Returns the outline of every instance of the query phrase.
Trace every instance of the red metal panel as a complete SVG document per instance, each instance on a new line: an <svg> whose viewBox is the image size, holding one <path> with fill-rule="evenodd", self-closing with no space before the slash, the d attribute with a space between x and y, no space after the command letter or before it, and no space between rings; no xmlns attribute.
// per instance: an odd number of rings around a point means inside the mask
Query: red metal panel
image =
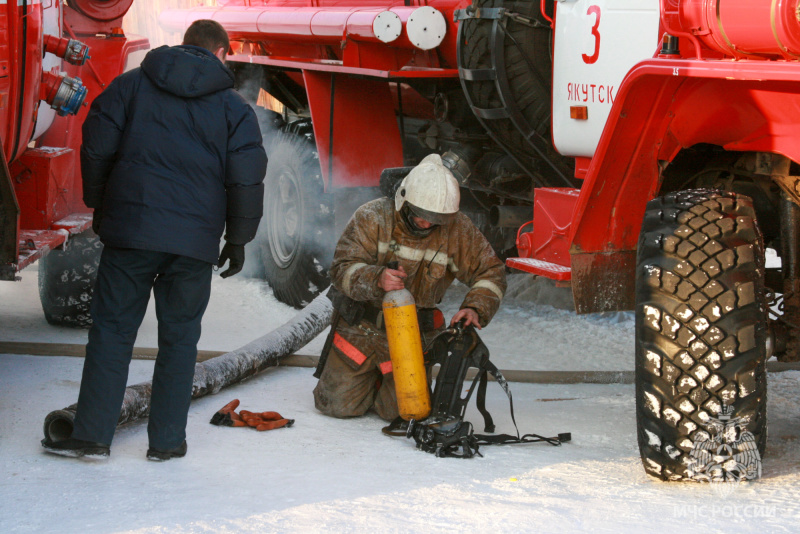
<svg viewBox="0 0 800 534"><path fill-rule="evenodd" d="M113 33L114 28L122 27L122 18L130 7L132 0L73 0L69 5L65 4L63 12L65 28L82 36Z"/></svg>
<svg viewBox="0 0 800 534"><path fill-rule="evenodd" d="M373 23L377 15L391 7L384 4L316 7L301 6L281 6L274 4L262 7L229 5L221 9L200 7L187 10L166 10L159 15L159 23L165 31L182 32L195 20L203 18L215 20L224 26L232 40L249 40L262 41L285 40L303 43L337 44L346 40L380 42L373 31ZM404 27L410 15L417 7L398 6L390 9L400 18ZM414 47L403 33L397 40L391 42L391 46L409 48Z"/></svg>
<svg viewBox="0 0 800 534"><path fill-rule="evenodd" d="M658 160L670 161L681 148L700 143L718 144L729 150L762 150L782 154L796 162L800 159L800 64L787 62L741 61L648 60L633 68L621 85L579 197L570 239L573 253L635 249L646 203L658 192Z"/></svg>
<svg viewBox="0 0 800 534"><path fill-rule="evenodd" d="M800 53L800 25L797 20L797 1L759 0L682 0L679 4L674 2L667 9L664 17L668 26L668 31L674 35L692 36L692 41L696 42L700 41L709 48L725 55L738 58L771 56L776 57L797 58ZM662 0L662 11L665 2Z"/></svg>
<svg viewBox="0 0 800 534"><path fill-rule="evenodd" d="M242 54L228 56L227 60L231 62L253 63L288 69L297 69L320 72L345 74L387 79L446 78L458 78L458 70L447 68L421 68L405 67L400 70L387 69L385 64L382 68L372 67L368 68L346 65L339 61L294 58L290 59L267 56L259 56Z"/></svg>
<svg viewBox="0 0 800 534"><path fill-rule="evenodd" d="M15 43L12 38L12 18L9 17L8 10L8 4L0 6L0 71L7 73L12 73L14 68L13 63L16 60L14 47ZM13 133L11 126L11 108L10 104L11 86L11 75L0 76L0 135L4 141L9 138ZM0 150L3 150L6 158L10 155L4 144L0 146Z"/></svg>
<svg viewBox="0 0 800 534"><path fill-rule="evenodd" d="M331 84L333 76L327 73L304 71L304 80L307 91L318 152L326 189L333 187L347 187L378 186L380 173L384 168L403 166L402 145L392 95L386 82L352 78L342 75L336 76L334 89L333 160L330 164L330 138Z"/></svg>
<svg viewBox="0 0 800 534"><path fill-rule="evenodd" d="M77 165L74 151L68 148L56 149L29 149L10 167L10 171L15 178L14 186L18 201L24 208L21 213L20 228L43 230L49 228L52 222L69 215L73 210L70 202L73 170Z"/></svg>
<svg viewBox="0 0 800 534"><path fill-rule="evenodd" d="M88 91L85 104L76 115L58 116L54 119L53 125L37 140L37 147L55 147L72 148L73 166L64 169L59 181L63 189L59 194L71 213L88 211L82 200L82 183L77 156L82 139L81 127L88 112L91 103L113 79L123 71L128 54L138 50L149 48L148 40L138 36L131 36L130 40L123 37L85 36L81 39L89 46L92 59L82 66L64 64L63 68L69 76L81 78ZM65 216L60 211L56 218ZM27 212L29 207L24 207L23 213Z"/></svg>
<svg viewBox="0 0 800 534"><path fill-rule="evenodd" d="M784 153L796 162L800 156L800 140L797 136L800 132L800 96L796 81L772 81L766 87L763 81L733 81L722 79L698 79L685 82L679 89L674 107L675 116L670 125L670 131L682 146L689 146L701 142L717 144L729 150L742 151L763 151ZM718 98L723 93L726 98Z"/></svg>
<svg viewBox="0 0 800 534"><path fill-rule="evenodd" d="M371 69L387 71L397 69L395 63L399 61L401 66L436 68L442 66L452 69L457 68L456 51L457 24L453 20L454 10L468 6L471 0L414 0L408 3L401 0L285 0L243 1L220 2L220 7L199 7L182 10L165 10L159 16L160 25L169 31L182 31L199 18L209 18L218 21L225 27L234 43L238 41L258 43L257 53L280 60L301 61L305 59L323 62L342 60L343 56L356 57L360 60L347 66L368 65ZM410 13L421 6L432 7L441 12L447 24L443 42L434 51L423 51L410 44L405 27ZM371 23L381 11L390 11L398 16L404 29L398 37L387 45L377 40ZM370 44L380 48L367 48L367 58L358 45ZM378 56L387 59L385 63L377 62Z"/></svg>
<svg viewBox="0 0 800 534"><path fill-rule="evenodd" d="M572 188L536 188L534 192L534 229L532 241L532 257L566 267L570 267L569 243L568 236L575 206L580 191Z"/></svg>
<svg viewBox="0 0 800 534"><path fill-rule="evenodd" d="M29 4L24 8L15 1L0 4L0 10L4 11L5 25L2 29L6 34L8 46L4 51L2 77L8 77L7 93L0 95L0 103L5 105L3 116L4 121L0 124L3 147L7 161L12 162L24 151L35 127L35 111L38 105L38 97L42 65L42 13L41 4Z"/></svg>

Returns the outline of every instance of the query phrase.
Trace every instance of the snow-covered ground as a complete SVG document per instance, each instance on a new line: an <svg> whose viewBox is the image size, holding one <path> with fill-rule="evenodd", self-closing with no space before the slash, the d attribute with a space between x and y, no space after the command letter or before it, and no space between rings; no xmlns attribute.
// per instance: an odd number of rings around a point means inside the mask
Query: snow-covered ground
<svg viewBox="0 0 800 534"><path fill-rule="evenodd" d="M631 312L608 313L579 316L569 309L571 296L569 289L553 287L547 280L535 280L532 276L520 273L510 275L507 295L493 322L479 333L490 350L492 359L500 369L632 371L634 366L633 317ZM237 276L224 280L215 275L212 286L212 295L204 320L199 350L232 351L287 322L297 311L277 301L265 281ZM86 331L47 325L42 313L37 291L37 264L21 272L22 282L0 284L0 341L34 341L81 344L86 342ZM157 347L157 333L153 299L135 345L141 347ZM448 320L457 310L467 289L457 283L447 294L442 306ZM327 330L299 353L319 355Z"/></svg>
<svg viewBox="0 0 800 534"><path fill-rule="evenodd" d="M82 363L79 358L0 355L0 532L83 532L188 533L213 532L486 532L531 531L554 532L798 532L800 515L800 372L770 374L768 454L760 481L735 487L660 483L644 475L637 453L633 391L630 385L563 385L511 384L520 430L548 435L572 431L573 441L560 447L541 444L483 448L484 457L467 460L439 459L414 449L412 440L382 436L376 415L350 420L333 420L316 413L311 394L315 382L310 369L279 367L214 395L193 401L189 416L187 458L161 463L146 462L146 424L137 422L117 431L108 462L91 462L47 455L39 446L45 414L76 402ZM633 317L628 313L581 316L548 304L563 305L563 295L522 275L513 275L509 296L492 324L481 333L499 368L507 369L564 370L631 370L633 366ZM200 349L231 350L259 337L292 317L295 311L276 302L263 282L236 277L225 281L215 278ZM40 315L35 268L23 271L22 283L0 283L0 341L85 343L86 332L49 327ZM241 408L255 411L274 410L296 420L294 427L261 433L249 429L216 427L207 423L215 411L235 397L241 400ZM512 431L506 397L496 385L489 384L487 403L500 431ZM155 320L150 309L136 345L155 347ZM153 362L133 361L128 383L149 381ZM450 314L457 307L464 288L455 288L444 306ZM300 353L318 354L322 341L319 337ZM466 417L477 424L481 417L471 408Z"/></svg>

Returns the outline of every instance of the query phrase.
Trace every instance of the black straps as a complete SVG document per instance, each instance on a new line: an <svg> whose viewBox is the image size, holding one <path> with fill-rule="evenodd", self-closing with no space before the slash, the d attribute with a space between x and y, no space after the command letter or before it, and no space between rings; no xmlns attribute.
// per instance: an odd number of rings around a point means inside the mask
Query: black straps
<svg viewBox="0 0 800 534"><path fill-rule="evenodd" d="M386 435L398 437L406 437L408 430L408 422L402 418L403 417L398 416L388 425L382 428L382 433Z"/></svg>
<svg viewBox="0 0 800 534"><path fill-rule="evenodd" d="M477 408L484 418L484 432L494 433L495 429L495 426L492 418L485 406L485 402L487 379L487 373L485 368L479 374L480 379L477 392L476 403Z"/></svg>
<svg viewBox="0 0 800 534"><path fill-rule="evenodd" d="M505 392L509 400L511 418L519 437L519 433L515 419L514 412L512 395L507 381L497 367L489 361L488 357L481 362L479 370L479 375L480 381L477 393L476 403L478 409L484 418L485 424L484 432L494 433L495 426L491 417L485 406L485 400L486 386L488 379L487 375L490 373Z"/></svg>
<svg viewBox="0 0 800 534"><path fill-rule="evenodd" d="M487 359L480 371L480 382L477 394L476 404L478 409L484 417L485 423L485 432L493 433L495 429L491 416L485 408L485 396L487 376L490 373L504 390L509 400L510 414L517 435L503 434L490 435L478 434L474 436L478 445L500 445L521 443L546 442L558 446L571 440L571 433L561 433L556 437L545 437L531 433L520 436L514 413L513 398L507 381L497 367Z"/></svg>
<svg viewBox="0 0 800 534"><path fill-rule="evenodd" d="M525 443L546 442L558 447L563 443L571 440L571 433L561 433L556 437L546 437L536 434L526 434L520 437L508 434L485 435L477 434L475 436L477 445L501 445Z"/></svg>
<svg viewBox="0 0 800 534"><path fill-rule="evenodd" d="M482 456L479 451L480 445L498 445L520 443L546 442L556 446L571 439L570 433L563 433L555 437L545 437L535 434L520 435L515 418L512 395L507 381L494 364L489 361L489 352L472 327L464 328L461 324L444 331L433 340L426 351L426 363L429 374L434 365L440 366L431 397L432 412L426 419L409 421L406 436L415 440L417 448L440 457L470 458L474 456ZM485 405L488 374L492 375L508 396L511 417L517 435L503 434L495 435L475 434L471 423L463 420L472 393L477 391L476 405L484 420L485 432L494 433L495 424ZM477 372L466 394L462 393L468 369L473 367ZM394 429L392 424L383 432Z"/></svg>

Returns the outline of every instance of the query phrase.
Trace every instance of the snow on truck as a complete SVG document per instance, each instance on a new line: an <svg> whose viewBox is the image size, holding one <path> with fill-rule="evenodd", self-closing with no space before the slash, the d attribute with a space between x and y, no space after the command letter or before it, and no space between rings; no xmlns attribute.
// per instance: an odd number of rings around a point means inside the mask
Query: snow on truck
<svg viewBox="0 0 800 534"><path fill-rule="evenodd" d="M634 309L636 317L636 404L640 453L647 473L666 480L723 480L756 478L766 443L766 359L797 360L800 329L800 171L800 22L796 3L771 0L571 0L560 1L446 0L392 2L373 0L218 0L218 7L164 11L159 18L163 29L180 33L197 18L217 19L233 38L228 64L261 117L269 154L260 258L277 298L299 307L325 288L333 242L353 211L429 153L439 153L462 185L462 209L478 223L509 266L571 286L578 313ZM98 22L99 13L116 8L119 19L130 3L82 0L62 9L104 27L87 32L105 46L115 38L135 48L135 43ZM3 182L3 240L9 241L9 198L23 198L21 176L12 169ZM62 141L37 140L35 146L75 146L78 128L54 122L50 128ZM3 138L6 161L21 162L31 133L23 131L16 142ZM16 259L4 248L3 263L20 266L25 258L26 230L16 230ZM2 112L20 105L19 91L5 83ZM8 16L6 36L19 39L20 18ZM782 267L765 268L766 248L777 251ZM121 69L120 49L104 48ZM45 233L65 234L51 222ZM78 192L78 180L66 189Z"/></svg>

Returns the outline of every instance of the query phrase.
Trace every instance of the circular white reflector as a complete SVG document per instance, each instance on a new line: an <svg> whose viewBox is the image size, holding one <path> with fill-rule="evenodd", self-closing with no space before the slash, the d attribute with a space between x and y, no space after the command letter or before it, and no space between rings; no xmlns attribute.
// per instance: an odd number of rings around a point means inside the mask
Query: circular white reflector
<svg viewBox="0 0 800 534"><path fill-rule="evenodd" d="M376 16L373 22L373 31L375 36L381 41L385 43L390 43L397 39L400 35L402 31L402 23L400 17L395 13L388 11L383 11Z"/></svg>
<svg viewBox="0 0 800 534"><path fill-rule="evenodd" d="M446 22L442 13L434 8L429 6L424 6L414 10L409 17L406 25L406 29L409 40L414 46L424 50L429 50L435 48L443 41L446 31Z"/></svg>

